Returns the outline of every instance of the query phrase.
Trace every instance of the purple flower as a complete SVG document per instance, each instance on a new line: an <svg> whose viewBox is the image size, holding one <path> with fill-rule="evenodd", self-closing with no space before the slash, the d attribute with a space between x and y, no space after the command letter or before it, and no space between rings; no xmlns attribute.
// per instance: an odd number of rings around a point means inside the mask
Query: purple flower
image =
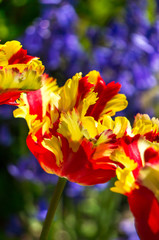
<svg viewBox="0 0 159 240"><path fill-rule="evenodd" d="M47 203L46 199L42 198L44 199L40 199L38 203L38 207L37 212L35 216L39 221L44 221L48 210L48 201Z"/></svg>
<svg viewBox="0 0 159 240"><path fill-rule="evenodd" d="M57 177L54 175L48 174L42 170L37 161L33 155L29 155L28 157L23 157L19 159L18 163L14 164L16 165L12 164L8 165L8 170L11 175L20 180L27 180L38 183L39 182L46 184L44 183L50 183L55 184L57 180Z"/></svg>
<svg viewBox="0 0 159 240"><path fill-rule="evenodd" d="M3 119L9 119L13 117L13 113L14 107L9 105L0 105L0 118Z"/></svg>
<svg viewBox="0 0 159 240"><path fill-rule="evenodd" d="M85 187L78 184L72 182L68 182L67 186L65 190L65 194L69 197L72 198L76 199L75 198L79 200L80 199L84 197L84 193L83 195Z"/></svg>
<svg viewBox="0 0 159 240"><path fill-rule="evenodd" d="M20 38L20 40L24 46L32 54L39 56L43 61L46 67L47 71L56 71L58 70L65 74L65 78L76 73L77 71L81 71L81 66L84 66L86 62L86 54L82 46L76 33L76 29L78 22L78 16L73 6L69 2L61 1L56 2L54 1L48 3L44 2L42 6L42 10L40 18L36 19L32 26L28 27L25 32L25 35Z"/></svg>
<svg viewBox="0 0 159 240"><path fill-rule="evenodd" d="M10 146L12 142L12 138L10 133L9 126L8 126L5 124L4 124L0 126L0 144L6 146Z"/></svg>
<svg viewBox="0 0 159 240"><path fill-rule="evenodd" d="M115 19L107 26L91 26L86 28L86 35L81 37L78 30L81 22L76 10L76 3L79 1L40 0L42 8L40 17L34 21L32 25L28 27L21 39L24 47L28 49L30 53L39 56L46 66L47 71L52 73L56 77L60 76L60 80L65 80L77 72L81 72L86 73L93 69L100 71L102 76L106 82L115 81L119 81L122 85L122 92L128 96L129 105L132 109L132 116L136 107L133 100L139 95L139 101L143 91L148 90L156 86L159 72L158 66L159 62L159 21L157 16L154 23L150 23L147 17L147 0L131 0L127 1L123 14L120 19ZM90 43L88 49L81 43L81 39ZM139 111L142 112L141 105L140 106ZM159 10L156 7L156 12Z"/></svg>
<svg viewBox="0 0 159 240"><path fill-rule="evenodd" d="M8 237L12 237L15 236L13 237L18 236L16 237L21 236L22 231L23 233L23 228L19 218L17 216L13 215L10 217L10 218L8 223L6 227L6 233Z"/></svg>
<svg viewBox="0 0 159 240"><path fill-rule="evenodd" d="M67 28L74 24L74 22L76 22L78 18L76 13L73 7L69 4L65 4L63 5L55 11L56 19L57 19L57 23L60 27Z"/></svg>
<svg viewBox="0 0 159 240"><path fill-rule="evenodd" d="M128 219L123 219L125 220L121 221L120 226L120 230L126 234L128 238L126 239L131 240L139 240L139 238L136 232L135 225L134 227L134 222L133 218L126 218Z"/></svg>
<svg viewBox="0 0 159 240"><path fill-rule="evenodd" d="M132 40L132 42L134 45L135 46L141 50L144 51L149 54L152 53L154 53L154 50L153 45L152 47L148 41L148 39L144 36L140 34L134 33L131 38Z"/></svg>
<svg viewBox="0 0 159 240"><path fill-rule="evenodd" d="M41 0L39 1L43 4L58 4L62 1L60 0Z"/></svg>

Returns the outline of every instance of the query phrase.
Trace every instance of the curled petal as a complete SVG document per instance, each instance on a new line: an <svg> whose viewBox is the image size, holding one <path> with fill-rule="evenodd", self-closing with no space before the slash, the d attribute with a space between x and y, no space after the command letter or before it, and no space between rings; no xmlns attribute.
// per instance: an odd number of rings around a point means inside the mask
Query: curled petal
<svg viewBox="0 0 159 240"><path fill-rule="evenodd" d="M107 85L106 86L103 80L99 75L97 79L97 81L94 90L97 94L98 99L95 105L90 106L87 112L87 115L91 115L92 116L97 120L105 114L107 114L111 116L115 115L116 112L124 109L127 107L127 103L126 98L123 94L118 94L119 91L121 86L120 85L119 83L112 82Z"/></svg>

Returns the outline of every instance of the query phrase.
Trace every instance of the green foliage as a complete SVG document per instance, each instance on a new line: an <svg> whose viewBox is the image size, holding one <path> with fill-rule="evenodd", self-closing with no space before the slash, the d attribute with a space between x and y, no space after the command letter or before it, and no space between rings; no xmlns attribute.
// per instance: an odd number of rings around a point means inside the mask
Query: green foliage
<svg viewBox="0 0 159 240"><path fill-rule="evenodd" d="M156 1L154 0L149 0L147 1L148 5L147 10L147 14L149 21L153 23L155 21L156 15Z"/></svg>
<svg viewBox="0 0 159 240"><path fill-rule="evenodd" d="M123 8L125 4L125 0L115 1L117 0L101 0L97 2L96 0L88 0L84 1L80 0L77 7L77 11L80 17L81 15L82 19L86 19L89 23L100 26L105 26L112 18L118 16L119 18L122 13L123 9Z"/></svg>
<svg viewBox="0 0 159 240"><path fill-rule="evenodd" d="M74 202L74 200L64 196L63 197L59 207L57 211L55 220L52 225L52 229L49 236L49 240L53 240L58 239L63 240L95 240L93 239L100 240L111 240L118 236L118 223L121 216L119 211L122 207L122 196L112 193L108 188L104 189L100 192L95 189L91 187L87 187L84 194L85 198L82 201Z"/></svg>
<svg viewBox="0 0 159 240"><path fill-rule="evenodd" d="M1 0L0 3L0 39L4 42L8 40L16 39L20 34L22 34L25 29L28 25L32 23L32 22L39 14L40 9L39 6L39 1L37 0Z"/></svg>

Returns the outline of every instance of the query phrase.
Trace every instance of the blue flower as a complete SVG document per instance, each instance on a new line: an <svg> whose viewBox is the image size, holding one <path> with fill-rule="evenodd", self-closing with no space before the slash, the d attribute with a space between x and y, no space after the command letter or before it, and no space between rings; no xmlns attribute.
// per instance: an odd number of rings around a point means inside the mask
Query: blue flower
<svg viewBox="0 0 159 240"><path fill-rule="evenodd" d="M0 144L6 146L10 146L12 142L12 139L11 134L9 128L10 127L5 124L4 124L0 126Z"/></svg>
<svg viewBox="0 0 159 240"><path fill-rule="evenodd" d="M57 177L54 175L47 174L42 170L34 156L30 154L27 158L27 156L24 156L21 158L19 160L16 164L9 164L8 166L8 170L11 175L18 179L22 181L24 180L28 180L37 183L49 184L47 183L55 184L57 180Z"/></svg>
<svg viewBox="0 0 159 240"><path fill-rule="evenodd" d="M91 26L86 29L86 37L90 44L89 51L86 51L80 41L80 36L77 30L80 23L80 18L77 14L75 9L76 5L72 1L46 0L41 0L42 10L40 18L36 19L32 26L28 27L25 33L21 38L24 46L29 50L31 54L35 54L42 58L47 70L53 72L58 72L64 76L65 80L76 72L81 71L85 73L93 68L101 72L102 75L106 82L113 81L119 81L124 83L123 77L125 80L125 85L121 90L129 96L136 94L136 91L152 89L157 84L156 75L158 72L159 52L158 45L159 40L158 38L159 26L158 19L152 25L147 18L146 14L147 4L145 0L129 0L126 4L126 8L121 20L115 20L107 27Z"/></svg>

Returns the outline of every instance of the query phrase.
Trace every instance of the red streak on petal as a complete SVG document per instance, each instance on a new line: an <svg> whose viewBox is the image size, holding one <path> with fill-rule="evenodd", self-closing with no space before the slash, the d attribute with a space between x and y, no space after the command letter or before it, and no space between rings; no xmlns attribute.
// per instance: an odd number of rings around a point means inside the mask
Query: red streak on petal
<svg viewBox="0 0 159 240"><path fill-rule="evenodd" d="M20 97L20 93L23 91L17 90L13 90L9 91L10 90L0 93L0 105L5 104L13 105L17 105L16 100Z"/></svg>
<svg viewBox="0 0 159 240"><path fill-rule="evenodd" d="M101 113L105 107L108 102L118 93L121 87L122 86L118 83L112 82L106 85L102 78L100 77L98 77L98 80L96 85L94 91L98 93L97 97L99 98L95 104L89 107L88 112L87 110L87 115L90 115L94 117L96 121L98 119Z"/></svg>
<svg viewBox="0 0 159 240"><path fill-rule="evenodd" d="M152 142L155 141L159 142L159 133L157 133L152 131L150 132L145 134L146 139Z"/></svg>
<svg viewBox="0 0 159 240"><path fill-rule="evenodd" d="M40 164L44 170L45 172L44 166L49 169L56 173L58 176L59 174L59 168L56 163L56 158L54 154L53 153L42 146L41 143L42 137L41 139L39 135L38 138L37 142L34 141L30 135L28 135L27 140L27 145L29 149L37 159Z"/></svg>
<svg viewBox="0 0 159 240"><path fill-rule="evenodd" d="M32 91L27 94L27 99L28 101L30 114L35 115L35 114L37 115L37 119L38 119L42 121L42 98L41 91L40 89L36 91Z"/></svg>
<svg viewBox="0 0 159 240"><path fill-rule="evenodd" d="M150 147L151 148L146 149L145 153L144 154L145 161L146 163L157 164L159 163L159 153L154 149Z"/></svg>
<svg viewBox="0 0 159 240"><path fill-rule="evenodd" d="M32 60L32 59L36 57L34 57L27 55L27 50L24 50L22 47L20 50L13 55L12 56L8 61L9 66L10 65L15 64L21 63L20 64L24 63L25 64Z"/></svg>
<svg viewBox="0 0 159 240"><path fill-rule="evenodd" d="M87 94L88 92L89 94L91 87L94 85L88 82L88 76L86 76L82 78L79 80L78 91L78 93L75 107L77 107L80 101L82 101Z"/></svg>
<svg viewBox="0 0 159 240"><path fill-rule="evenodd" d="M78 183L84 185L94 185L99 183L103 183L108 181L113 177L115 177L115 168L112 166L108 164L107 165L102 163L102 164L98 166L98 169L94 168L94 167L91 160L94 152L94 150L92 147L92 143L88 142L87 140L83 140L77 152L75 153L71 150L66 142L65 143L65 152L63 149L64 157L64 162L63 162L61 175L66 176L70 181Z"/></svg>
<svg viewBox="0 0 159 240"><path fill-rule="evenodd" d="M92 143L86 140L83 140L77 152L73 152L69 145L67 139L60 135L62 144L61 148L63 155L63 160L58 167L56 161L56 156L50 151L44 148L41 144L43 137L40 130L36 133L37 141L34 141L30 134L27 138L27 144L30 150L38 160L44 170L45 170L45 167L53 172L59 176L68 178L70 181L78 183L84 185L92 185L109 181L113 177L115 177L115 168L109 165L106 167L101 164L101 168L95 169L91 161L90 160L94 151L92 147Z"/></svg>
<svg viewBox="0 0 159 240"><path fill-rule="evenodd" d="M142 166L142 161L138 147L138 142L140 135L135 135L137 136L133 137L126 136L121 139L121 144L126 154L129 158L134 160L138 165L138 166L133 172L135 178L137 177L139 170Z"/></svg>

